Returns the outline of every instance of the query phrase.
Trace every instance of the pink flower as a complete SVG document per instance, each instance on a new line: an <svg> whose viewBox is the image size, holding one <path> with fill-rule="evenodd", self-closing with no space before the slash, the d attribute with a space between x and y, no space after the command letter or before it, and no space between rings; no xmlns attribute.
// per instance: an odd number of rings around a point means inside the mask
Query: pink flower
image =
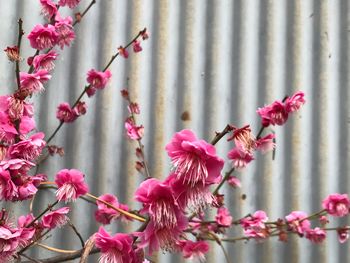
<svg viewBox="0 0 350 263"><path fill-rule="evenodd" d="M72 9L76 7L79 3L82 0L59 0L58 4L61 6L67 6Z"/></svg>
<svg viewBox="0 0 350 263"><path fill-rule="evenodd" d="M191 260L194 259L198 260L201 262L205 262L205 255L209 250L209 246L207 242L203 241L198 241L194 242L190 240L185 240L187 241L181 241L180 244L182 254L184 258L191 259Z"/></svg>
<svg viewBox="0 0 350 263"><path fill-rule="evenodd" d="M91 97L96 93L96 89L90 86L91 87L87 87L85 91L87 92L85 93L89 96L87 97Z"/></svg>
<svg viewBox="0 0 350 263"><path fill-rule="evenodd" d="M0 162L0 167L5 170L7 170L10 172L11 176L14 176L26 174L29 170L31 168L35 166L35 164L29 161L21 159L15 158L14 159L10 159L6 160Z"/></svg>
<svg viewBox="0 0 350 263"><path fill-rule="evenodd" d="M12 46L14 47L8 47L5 49L4 50L9 60L13 62L18 61L22 60L21 59L21 58L19 54L19 50L17 46Z"/></svg>
<svg viewBox="0 0 350 263"><path fill-rule="evenodd" d="M228 157L231 161L232 159L233 167L236 169L240 170L244 169L247 165L249 163L254 159L253 154L248 151L244 150L244 148L240 145L238 144L236 147L231 150L228 154Z"/></svg>
<svg viewBox="0 0 350 263"><path fill-rule="evenodd" d="M100 263L134 263L138 262L136 256L135 251L132 246L133 240L129 235L125 234L118 234L111 236L105 231L103 227L100 227L98 232L95 235L95 241L96 247L100 249L101 253L101 256L99 260Z"/></svg>
<svg viewBox="0 0 350 263"><path fill-rule="evenodd" d="M29 139L25 140L23 140L15 144L11 145L8 151L10 158L20 158L25 159L30 161L35 159L40 155L42 150L46 144L47 143L43 140L45 136L44 133L40 132L40 133L33 134Z"/></svg>
<svg viewBox="0 0 350 263"><path fill-rule="evenodd" d="M16 95L12 96L1 96L0 99L0 110L7 113L9 118L13 121L21 119L24 116L28 117L32 117L33 115L33 104L31 104L21 99L16 98Z"/></svg>
<svg viewBox="0 0 350 263"><path fill-rule="evenodd" d="M345 228L339 228L337 229L338 239L340 243L345 243L349 238L349 228L347 227L343 227Z"/></svg>
<svg viewBox="0 0 350 263"><path fill-rule="evenodd" d="M119 55L127 59L129 55L129 54L126 48L123 48L121 45L118 49Z"/></svg>
<svg viewBox="0 0 350 263"><path fill-rule="evenodd" d="M11 179L10 172L2 169L0 169L0 200L6 200L4 201L13 200L18 196L18 191L16 186Z"/></svg>
<svg viewBox="0 0 350 263"><path fill-rule="evenodd" d="M135 53L143 51L142 50L142 48L140 44L140 41L136 40L133 42L133 49Z"/></svg>
<svg viewBox="0 0 350 263"><path fill-rule="evenodd" d="M65 18L61 18L58 14L55 18L57 20L56 21L54 25L55 29L58 34L57 43L60 47L62 49L66 46L70 46L70 45L75 38L75 35L72 24L73 23L73 19L69 16Z"/></svg>
<svg viewBox="0 0 350 263"><path fill-rule="evenodd" d="M228 209L224 207L222 207L217 210L217 214L215 218L216 222L220 225L226 227L230 227L233 219L232 218Z"/></svg>
<svg viewBox="0 0 350 263"><path fill-rule="evenodd" d="M35 123L34 118L29 117L25 116L24 115L21 119L20 125L19 128L20 134L25 135L32 131L36 126Z"/></svg>
<svg viewBox="0 0 350 263"><path fill-rule="evenodd" d="M78 117L79 116L75 110L71 108L69 104L65 102L63 103L62 103L58 106L56 114L57 119L61 121L61 122L65 122L67 123L75 121Z"/></svg>
<svg viewBox="0 0 350 263"><path fill-rule="evenodd" d="M141 184L135 193L135 199L143 204L143 209L140 211L143 213L148 213L153 221L155 226L161 228L165 227L172 228L176 226L178 221L179 217L184 217L182 210L179 206L174 196L173 192L171 188L168 184L163 183L157 179L151 178L141 183Z"/></svg>
<svg viewBox="0 0 350 263"><path fill-rule="evenodd" d="M172 251L176 249L179 241L180 236L187 227L188 223L185 217L180 217L175 226L170 228L168 227L159 228L152 219L147 225L146 228L143 232L139 233L134 233L134 235L140 237L141 241L138 248L143 248L148 246L148 254L151 255L154 251L158 251L159 248L164 249L168 251Z"/></svg>
<svg viewBox="0 0 350 263"><path fill-rule="evenodd" d="M140 114L140 109L138 103L135 103L131 102L128 106L128 110L130 114Z"/></svg>
<svg viewBox="0 0 350 263"><path fill-rule="evenodd" d="M288 97L285 102L286 107L286 111L289 113L291 113L300 109L303 104L305 104L305 101L304 96L305 96L304 92L300 91L297 91L292 97Z"/></svg>
<svg viewBox="0 0 350 263"><path fill-rule="evenodd" d="M251 130L250 125L247 125L241 128L237 128L233 127L234 129L232 135L227 140L229 141L234 139L235 145L240 147L245 151L250 152L248 153L253 153L256 147L256 140Z"/></svg>
<svg viewBox="0 0 350 263"><path fill-rule="evenodd" d="M127 132L127 136L132 140L140 140L143 136L144 132L144 128L143 125L137 126L131 118L128 118L125 122L125 128Z"/></svg>
<svg viewBox="0 0 350 263"><path fill-rule="evenodd" d="M107 70L104 72L97 71L93 69L91 69L87 74L87 81L91 86L92 88L101 89L105 88L112 75L110 71L108 70Z"/></svg>
<svg viewBox="0 0 350 263"><path fill-rule="evenodd" d="M96 202L97 204L97 210L95 213L95 218L97 222L99 222L103 224L110 224L111 221L119 217L120 213L113 209L109 207L105 204L97 200ZM100 199L107 202L115 207L119 207L119 203L117 197L111 194L105 194L99 197L99 199Z"/></svg>
<svg viewBox="0 0 350 263"><path fill-rule="evenodd" d="M51 229L65 225L68 221L69 220L67 216L66 216L70 210L69 207L62 207L62 208L55 210L46 214L42 217L42 223L43 227Z"/></svg>
<svg viewBox="0 0 350 263"><path fill-rule="evenodd" d="M45 70L50 71L54 69L55 65L53 62L57 59L58 55L54 50L52 50L45 54L41 54L34 57L33 61L33 65L35 70L38 71L40 68Z"/></svg>
<svg viewBox="0 0 350 263"><path fill-rule="evenodd" d="M63 169L56 174L55 181L58 187L58 189L56 192L56 196L59 201L63 200L67 202L69 201L73 201L75 200L82 195L85 195L88 191L88 187L86 183L84 181L84 174L79 171L75 169L67 170L69 169Z"/></svg>
<svg viewBox="0 0 350 263"><path fill-rule="evenodd" d="M87 106L85 102L79 101L75 107L74 108L74 109L79 116L82 115L86 114L87 110Z"/></svg>
<svg viewBox="0 0 350 263"><path fill-rule="evenodd" d="M46 17L49 19L50 19L55 16L57 12L57 8L55 3L54 3L50 0L40 0L42 7L41 13Z"/></svg>
<svg viewBox="0 0 350 263"><path fill-rule="evenodd" d="M327 211L327 213L333 216L340 217L342 217L348 214L349 214L350 205L350 201L347 194L340 194L337 193L329 195L326 199L323 200L322 204L323 208Z"/></svg>
<svg viewBox="0 0 350 263"><path fill-rule="evenodd" d="M264 154L274 149L276 145L274 142L275 136L275 135L271 133L261 138L256 141L256 148L262 152Z"/></svg>
<svg viewBox="0 0 350 263"><path fill-rule="evenodd" d="M227 179L228 184L234 188L239 188L241 187L241 183L239 179L235 176L230 176L228 180Z"/></svg>
<svg viewBox="0 0 350 263"><path fill-rule="evenodd" d="M257 211L251 216L241 219L240 223L244 230L244 234L249 237L260 238L265 238L269 236L269 230L264 223L267 222L268 218L265 212L260 210L258 211Z"/></svg>
<svg viewBox="0 0 350 263"><path fill-rule="evenodd" d="M46 70L40 70L35 73L30 74L22 72L20 72L20 80L21 90L27 91L30 95L34 92L40 92L44 90L44 88L43 83L44 83L50 79L51 77Z"/></svg>
<svg viewBox="0 0 350 263"><path fill-rule="evenodd" d="M188 185L192 187L200 183L202 186L217 183L221 180L221 171L225 161L217 156L215 147L203 140L198 140L191 130L182 130L174 135L170 143L166 144L166 150L175 167L178 178Z"/></svg>
<svg viewBox="0 0 350 263"><path fill-rule="evenodd" d="M40 50L51 48L57 43L58 39L58 34L55 29L55 27L49 24L48 24L44 26L38 23L30 33L28 36L29 41L32 48Z"/></svg>
<svg viewBox="0 0 350 263"><path fill-rule="evenodd" d="M301 235L305 232L310 229L310 221L307 219L306 219L308 216L305 212L301 211L293 211L293 212L285 217L291 230Z"/></svg>
<svg viewBox="0 0 350 263"><path fill-rule="evenodd" d="M326 231L317 227L313 229L310 229L306 230L306 238L308 239L314 243L318 244L323 242L325 240L326 236Z"/></svg>
<svg viewBox="0 0 350 263"><path fill-rule="evenodd" d="M262 124L265 128L266 127L270 125L282 125L287 121L288 117L288 113L286 110L285 106L282 102L278 101L276 101L270 105L258 109L257 112L261 117L262 119Z"/></svg>

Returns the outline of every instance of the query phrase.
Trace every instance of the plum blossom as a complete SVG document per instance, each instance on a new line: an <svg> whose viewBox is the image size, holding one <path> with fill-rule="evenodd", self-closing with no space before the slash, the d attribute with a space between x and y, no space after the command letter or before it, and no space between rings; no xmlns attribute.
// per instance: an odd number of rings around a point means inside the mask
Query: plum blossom
<svg viewBox="0 0 350 263"><path fill-rule="evenodd" d="M110 224L111 221L119 217L120 213L114 209L113 209L109 207L104 203L98 200L96 201L97 207L97 211L95 211L95 217L96 221L101 223L104 224ZM105 194L101 196L98 198L106 202L107 202L115 207L119 207L119 203L117 197L111 194Z"/></svg>
<svg viewBox="0 0 350 263"><path fill-rule="evenodd" d="M256 149L260 150L263 154L264 154L272 150L276 147L276 144L274 143L275 135L272 133L271 133L257 140L256 141Z"/></svg>
<svg viewBox="0 0 350 263"><path fill-rule="evenodd" d="M132 118L127 118L125 122L125 127L127 134L128 138L132 140L140 140L143 136L144 132L144 128L143 125L137 126L133 120Z"/></svg>
<svg viewBox="0 0 350 263"><path fill-rule="evenodd" d="M126 48L125 48L121 46L118 48L118 51L119 55L125 58L126 59L128 58L129 54Z"/></svg>
<svg viewBox="0 0 350 263"><path fill-rule="evenodd" d="M128 110L130 114L140 114L140 108L138 104L139 103L130 102L128 106Z"/></svg>
<svg viewBox="0 0 350 263"><path fill-rule="evenodd" d="M209 250L209 246L207 242L203 241L198 241L194 242L190 240L185 240L187 241L181 241L180 244L181 251L184 258L189 259L195 259L201 262L205 262L205 255Z"/></svg>
<svg viewBox="0 0 350 263"><path fill-rule="evenodd" d="M11 177L9 171L3 170L1 167L0 170L0 200L6 200L4 201L13 200L18 197L18 190L16 186L11 179Z"/></svg>
<svg viewBox="0 0 350 263"><path fill-rule="evenodd" d="M189 186L193 187L198 184L205 185L217 183L221 180L221 171L224 164L224 160L217 156L215 147L203 140L198 140L195 135L191 130L183 130L176 133L171 140L171 142L166 145L166 150L175 168L175 171L179 179Z"/></svg>
<svg viewBox="0 0 350 263"><path fill-rule="evenodd" d="M29 74L24 72L20 72L20 80L21 90L25 91L31 94L35 92L40 92L44 90L44 88L43 84L51 78L51 75L48 74L48 71L44 70L40 70L36 72L31 74Z"/></svg>
<svg viewBox="0 0 350 263"><path fill-rule="evenodd" d="M42 8L41 13L46 17L49 19L50 19L56 15L58 10L57 9L56 4L54 3L50 0L40 0L40 1Z"/></svg>
<svg viewBox="0 0 350 263"><path fill-rule="evenodd" d="M285 108L284 103L280 101L276 101L270 105L258 109L257 112L261 117L262 119L262 124L265 128L266 127L270 125L282 125L287 121L288 117L288 113Z"/></svg>
<svg viewBox="0 0 350 263"><path fill-rule="evenodd" d="M231 226L233 219L228 209L224 207L219 207L217 211L217 215L215 217L215 221L221 226L227 227Z"/></svg>
<svg viewBox="0 0 350 263"><path fill-rule="evenodd" d="M308 216L305 212L301 211L294 211L285 217L289 227L291 228L291 230L301 235L310 229L310 221L307 219L306 219Z"/></svg>
<svg viewBox="0 0 350 263"><path fill-rule="evenodd" d="M58 227L60 227L64 225L68 222L69 218L67 216L68 212L69 214L70 208L68 207L63 207L56 210L54 210L46 214L42 217L42 226L46 228L52 229Z"/></svg>
<svg viewBox="0 0 350 263"><path fill-rule="evenodd" d="M72 24L73 24L73 18L69 16L65 18L62 18L58 15L55 17L56 21L54 25L56 31L58 35L57 39L57 43L60 47L62 49L66 46L70 46L70 45L75 38L75 35Z"/></svg>
<svg viewBox="0 0 350 263"><path fill-rule="evenodd" d="M136 40L133 42L133 50L135 53L143 51L142 50L142 48L140 44L140 41Z"/></svg>
<svg viewBox="0 0 350 263"><path fill-rule="evenodd" d="M336 193L328 196L322 203L323 208L327 211L327 213L333 216L340 217L342 217L348 214L349 214L350 205L350 201L348 195L346 194L340 194Z"/></svg>
<svg viewBox="0 0 350 263"><path fill-rule="evenodd" d="M306 238L310 240L312 242L318 244L323 242L326 238L326 231L318 227L311 229L306 230Z"/></svg>
<svg viewBox="0 0 350 263"><path fill-rule="evenodd" d="M232 160L233 167L236 169L241 170L245 168L252 160L254 160L253 154L251 152L247 151L239 144L231 150L229 151L228 156L229 159Z"/></svg>
<svg viewBox="0 0 350 263"><path fill-rule="evenodd" d="M49 24L48 24L44 26L40 24L37 24L29 34L28 37L31 47L35 49L41 50L51 48L57 43L59 34L56 31L55 27Z"/></svg>
<svg viewBox="0 0 350 263"><path fill-rule="evenodd" d="M343 227L345 228L339 228L337 229L338 239L340 243L345 243L349 238L349 228L347 227Z"/></svg>
<svg viewBox="0 0 350 263"><path fill-rule="evenodd" d="M67 6L72 9L76 7L79 3L82 0L59 0L58 4L61 6Z"/></svg>
<svg viewBox="0 0 350 263"><path fill-rule="evenodd" d="M300 91L297 91L292 97L288 97L285 102L286 107L286 111L289 113L295 112L296 111L300 109L303 104L305 104L305 100L304 96L305 96L304 92Z"/></svg>
<svg viewBox="0 0 350 263"><path fill-rule="evenodd" d="M269 236L269 230L264 223L267 222L268 218L265 212L260 210L258 211L257 211L251 216L241 219L240 223L244 230L244 235L250 237L259 238L257 239L265 238Z"/></svg>
<svg viewBox="0 0 350 263"><path fill-rule="evenodd" d="M33 160L37 158L41 153L42 150L46 144L47 143L43 140L45 136L44 133L40 132L35 134L34 134L27 139L28 140L23 140L17 143L10 146L8 151L8 155L12 158L21 158L27 160Z"/></svg>
<svg viewBox="0 0 350 263"><path fill-rule="evenodd" d="M58 55L54 50L52 50L45 54L41 54L34 57L32 64L35 70L38 71L39 69L43 69L49 71L53 70L55 66L54 61L57 59Z"/></svg>
<svg viewBox="0 0 350 263"><path fill-rule="evenodd" d="M0 162L0 167L5 170L7 170L10 172L11 176L14 176L26 174L29 170L31 168L35 166L35 164L29 161L17 158L13 158L13 159L4 160Z"/></svg>
<svg viewBox="0 0 350 263"><path fill-rule="evenodd" d="M60 104L57 109L56 114L57 119L61 121L61 122L65 122L67 123L75 121L78 117L79 116L75 110L71 108L69 104L65 102L64 102Z"/></svg>
<svg viewBox="0 0 350 263"><path fill-rule="evenodd" d="M22 60L21 59L20 55L19 54L19 50L17 46L12 46L14 47L8 47L4 50L9 60L13 62L18 61Z"/></svg>
<svg viewBox="0 0 350 263"><path fill-rule="evenodd" d="M101 257L99 259L99 263L141 263L142 261L138 259L132 245L133 244L133 240L130 235L126 234L119 233L113 236L112 236L102 227L100 227L98 232L95 235L95 241L96 247L100 249L101 253Z"/></svg>
<svg viewBox="0 0 350 263"><path fill-rule="evenodd" d="M90 85L90 86L86 91L89 97L90 97L95 94L97 88L98 89L104 89L110 79L112 75L110 71L108 70L104 71L106 72L101 71L97 71L93 69L91 69L87 74L87 81Z"/></svg>
<svg viewBox="0 0 350 263"><path fill-rule="evenodd" d="M63 169L56 174L55 181L58 187L58 189L56 192L56 196L59 201L63 200L67 202L71 201L75 201L78 197L87 193L88 191L88 187L84 180L84 174L79 171L80 170L73 169L69 170L67 169Z"/></svg>

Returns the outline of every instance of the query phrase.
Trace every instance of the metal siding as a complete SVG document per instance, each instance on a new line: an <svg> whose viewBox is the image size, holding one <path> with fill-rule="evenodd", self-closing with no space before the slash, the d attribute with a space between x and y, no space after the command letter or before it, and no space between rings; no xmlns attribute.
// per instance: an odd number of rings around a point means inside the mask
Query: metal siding
<svg viewBox="0 0 350 263"><path fill-rule="evenodd" d="M300 89L306 92L307 103L303 109L292 117L284 127L276 127L277 143L276 159L272 161L270 155L260 157L243 172L238 173L244 185L239 190L224 189L230 209L235 219L260 209L266 210L272 220L293 210L303 210L310 213L319 209L323 197L332 192L350 193L349 173L350 153L349 145L350 127L350 83L349 51L350 45L350 5L348 1L304 0L226 0L150 1L105 0L97 2L76 28L77 37L72 47L61 51L52 79L46 87L46 92L33 98L37 108L37 121L39 129L50 135L58 123L54 116L58 104L63 101L73 102L85 85L86 72L92 68L102 68L119 46L124 44L142 28L147 26L151 38L143 44L143 53L131 54L129 59L118 58L111 67L113 79L107 88L87 101L89 113L72 124L64 125L52 143L65 146L65 158L52 157L39 169L52 179L57 171L64 168L75 168L84 172L92 192L97 195L106 192L116 194L121 202L133 203L132 195L142 179L134 169L134 143L125 139L123 124L126 114L126 106L118 91L128 85L132 98L140 103L142 113L139 119L146 128L144 141L147 159L154 177L164 178L171 166L163 148L174 132L184 128L192 128L199 137L209 140L229 122L239 126L250 123L256 132L259 128L259 119L255 112L256 108ZM274 239L258 244L254 242L225 244L233 262L349 262L349 243L339 245L335 233L329 233L327 242L319 247L294 236L287 245ZM1 33L0 44L2 49L16 42L18 17L22 17L26 34L36 24L41 22L39 0L11 1L0 0ZM74 206L72 220L86 239L98 227L92 220L94 208L80 200ZM2 52L0 63L0 79L1 95L9 93L15 85L12 66ZM62 248L79 248L79 243L68 229L47 240L48 244ZM208 262L224 262L222 251L215 245L208 258ZM125 226L119 223L108 227L114 231L130 231L138 226L136 222ZM44 193L36 198L36 209L44 206L48 199L54 200L52 194ZM180 262L180 257L159 253L159 262ZM223 140L217 146L219 154L224 157L231 146ZM28 42L23 42L24 56L32 55ZM191 118L184 122L180 117L186 110ZM8 204L18 214L27 210ZM89 4L89 0L82 0L80 10ZM49 255L41 250L33 253L41 256ZM334 222L349 225L349 219ZM241 199L242 194L248 195L246 200ZM64 14L74 14L67 9ZM90 262L96 262L96 255Z"/></svg>

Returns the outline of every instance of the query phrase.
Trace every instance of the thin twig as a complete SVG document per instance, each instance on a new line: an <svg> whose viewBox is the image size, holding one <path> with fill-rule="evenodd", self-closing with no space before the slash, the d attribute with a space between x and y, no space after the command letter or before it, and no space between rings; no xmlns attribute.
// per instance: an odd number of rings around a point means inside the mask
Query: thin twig
<svg viewBox="0 0 350 263"><path fill-rule="evenodd" d="M24 33L23 28L22 30L23 20L20 18L19 17L18 24L18 39L17 43L18 53L18 60L17 58L15 65L16 63L16 68L15 73L16 71L17 88L20 89L20 69L19 65L20 61L20 53L21 43L22 37Z"/></svg>
<svg viewBox="0 0 350 263"><path fill-rule="evenodd" d="M50 205L48 205L48 207L41 213L35 218L26 226L27 228L30 227L39 219L48 211L52 209L59 201L57 199L55 202Z"/></svg>
<svg viewBox="0 0 350 263"><path fill-rule="evenodd" d="M73 223L69 222L68 223L68 224L72 229L78 237L80 241L83 248L84 248L85 244L85 243L81 235L77 229L74 225Z"/></svg>
<svg viewBox="0 0 350 263"><path fill-rule="evenodd" d="M74 27L75 25L81 21L81 20L89 10L96 2L96 0L92 0L89 5L83 12L84 13L80 14L80 18L75 20L72 26Z"/></svg>

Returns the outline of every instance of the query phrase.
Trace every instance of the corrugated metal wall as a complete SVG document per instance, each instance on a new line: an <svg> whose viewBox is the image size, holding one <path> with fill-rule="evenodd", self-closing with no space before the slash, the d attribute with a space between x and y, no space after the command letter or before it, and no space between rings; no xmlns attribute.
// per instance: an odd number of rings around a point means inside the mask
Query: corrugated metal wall
<svg viewBox="0 0 350 263"><path fill-rule="evenodd" d="M127 80L133 98L140 103L142 111L140 119L146 129L145 144L152 175L162 179L168 174L169 162L163 148L174 132L186 127L194 130L198 136L209 140L229 122L239 126L250 123L257 132L260 121L255 112L256 108L298 90L306 91L307 105L290 119L287 125L275 129L278 147L275 161L269 155L259 158L245 171L238 174L244 184L240 190L227 190L230 209L235 219L258 209L266 210L272 220L287 214L292 210L317 211L324 197L332 192L350 193L349 165L350 109L350 2L346 0L331 1L319 0L220 0L213 1L195 0L184 1L152 0L98 0L76 30L77 37L72 48L62 51L53 76L44 94L33 98L37 106L39 128L49 135L59 122L54 118L57 104L65 100L72 103L84 87L86 72L92 68L102 68L119 46L128 42L140 29L147 27L151 38L144 44L142 54L132 54L128 60L119 58L112 66L113 79L108 88L87 101L89 109L87 115L64 127L55 138L54 143L65 147L66 156L50 158L40 170L51 178L62 168L77 168L86 174L92 193L97 195L106 192L116 194L122 202L133 203L132 196L141 178L134 169L134 144L125 140L123 124L127 108L118 91L126 86ZM259 245L255 242L230 244L226 245L233 262L350 262L349 243L339 245L335 233L330 233L325 245L317 246L295 237L287 245L272 239ZM26 34L37 23L41 22L39 0L0 0L0 45L2 49L17 42L17 17L22 17ZM72 219L85 238L98 228L92 220L94 208L78 200ZM0 61L0 76L1 94L12 92L15 85L12 66L3 52ZM79 241L67 230L46 242L61 248L79 248ZM208 262L224 262L222 251L216 247L208 258ZM37 207L41 207L53 198L52 194L42 194L37 201ZM160 254L158 262L180 262L179 257ZM230 146L224 140L218 144L219 155L225 156ZM112 226L113 231L126 231L136 228L135 223L126 227ZM183 111L189 112L190 120L182 121L180 117ZM89 4L89 0L82 0L79 11ZM28 43L24 43L25 55L33 54L28 49ZM37 254L42 257L48 254L41 249ZM345 219L341 224L349 224L349 219ZM241 194L246 194L247 198L242 201Z"/></svg>

